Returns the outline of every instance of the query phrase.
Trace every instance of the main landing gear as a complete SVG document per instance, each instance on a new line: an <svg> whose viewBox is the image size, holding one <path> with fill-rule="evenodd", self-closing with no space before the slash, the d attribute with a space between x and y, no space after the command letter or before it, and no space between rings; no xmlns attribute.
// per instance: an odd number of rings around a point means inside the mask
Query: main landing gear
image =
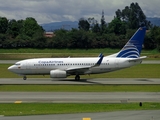
<svg viewBox="0 0 160 120"><path fill-rule="evenodd" d="M27 77L25 76L23 76L23 80L27 80Z"/></svg>
<svg viewBox="0 0 160 120"><path fill-rule="evenodd" d="M80 76L78 75L76 75L75 78L76 81L79 81L80 80Z"/></svg>

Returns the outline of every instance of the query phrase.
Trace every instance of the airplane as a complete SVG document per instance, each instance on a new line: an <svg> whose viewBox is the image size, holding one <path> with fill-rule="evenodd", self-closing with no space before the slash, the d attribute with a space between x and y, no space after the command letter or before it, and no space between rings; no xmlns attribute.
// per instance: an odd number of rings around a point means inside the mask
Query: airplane
<svg viewBox="0 0 160 120"><path fill-rule="evenodd" d="M102 53L97 57L74 58L69 57L67 58L39 58L22 60L9 67L8 70L19 75L23 76L23 80L27 79L26 75L50 75L51 78L67 78L68 76L75 75L75 80L80 80L80 75L91 74L97 74L110 72L130 67L141 63L144 58L145 60L146 56L140 57L140 55L146 31L146 27L140 27L129 40L120 51L114 54L108 56L104 56Z"/></svg>

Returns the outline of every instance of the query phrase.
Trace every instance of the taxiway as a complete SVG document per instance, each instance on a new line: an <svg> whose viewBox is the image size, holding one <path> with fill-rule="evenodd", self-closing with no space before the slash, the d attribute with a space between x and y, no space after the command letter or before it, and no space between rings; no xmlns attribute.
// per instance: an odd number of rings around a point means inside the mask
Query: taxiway
<svg viewBox="0 0 160 120"><path fill-rule="evenodd" d="M49 84L72 84L70 85L75 84L114 84L112 85L117 84L160 84L160 79L156 78L158 79L152 78L104 78L88 79L82 79L79 81L75 81L74 78L59 79L43 78L29 78L26 80L21 79L23 78L0 78L0 84L38 84L36 85L40 84L44 84L42 85Z"/></svg>
<svg viewBox="0 0 160 120"><path fill-rule="evenodd" d="M0 92L0 103L124 103L141 102L159 102L160 100L160 92Z"/></svg>
<svg viewBox="0 0 160 120"><path fill-rule="evenodd" d="M159 116L160 110L138 110L136 111L125 111L109 112L92 113L84 113L68 114L62 114L46 115L40 115L24 116L18 116L12 117L14 116L8 117L3 117L5 116L0 117L0 120L83 120L83 118L89 118L84 120L160 120L160 114Z"/></svg>

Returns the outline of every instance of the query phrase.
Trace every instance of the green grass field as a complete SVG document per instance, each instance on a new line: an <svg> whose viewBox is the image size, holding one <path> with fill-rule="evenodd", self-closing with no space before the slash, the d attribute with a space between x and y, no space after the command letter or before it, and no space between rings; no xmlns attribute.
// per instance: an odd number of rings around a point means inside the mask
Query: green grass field
<svg viewBox="0 0 160 120"><path fill-rule="evenodd" d="M142 107L139 106L139 103L135 103L117 104L64 104L46 103L24 103L22 104L0 104L0 115L11 116L29 115L35 115L42 114L40 115L49 114L55 114L72 113L77 113L94 112L103 112L114 111L131 110L155 110L160 109L160 103L143 103Z"/></svg>
<svg viewBox="0 0 160 120"><path fill-rule="evenodd" d="M101 53L103 53L105 57L106 56L117 52L121 49L111 49L107 48L103 49L87 49L89 50L81 49L37 49L26 48L22 49L0 49L0 58L4 60L19 60L31 58L42 58L47 57L51 58L58 57L69 57L67 56L74 57L95 57L99 55ZM154 50L150 51L144 50L142 52L142 56L148 56L147 60L148 59L160 60L160 53L156 50Z"/></svg>
<svg viewBox="0 0 160 120"><path fill-rule="evenodd" d="M89 79L96 78L160 78L160 73L159 75L160 68L160 64L139 64L141 65L134 66L130 68L125 69L113 72L101 74L93 74L95 75L91 74L90 76L88 75L84 75L80 77L83 78ZM19 76L13 73L11 73L7 68L12 64L0 64L0 72L1 70L0 78L22 78L22 76ZM26 76L29 78L48 78L51 76ZM75 76L70 76L73 77Z"/></svg>
<svg viewBox="0 0 160 120"><path fill-rule="evenodd" d="M22 48L20 49L0 49L0 53L96 53L107 52L112 53L117 52L120 50L118 49L112 49L108 48L104 49L86 49L88 50L84 49L40 49L26 48ZM157 52L155 51L157 50L154 50L150 52L154 53Z"/></svg>
<svg viewBox="0 0 160 120"><path fill-rule="evenodd" d="M0 92L13 92L11 91L17 92L21 91L22 92L160 92L160 85L1 85L0 88Z"/></svg>

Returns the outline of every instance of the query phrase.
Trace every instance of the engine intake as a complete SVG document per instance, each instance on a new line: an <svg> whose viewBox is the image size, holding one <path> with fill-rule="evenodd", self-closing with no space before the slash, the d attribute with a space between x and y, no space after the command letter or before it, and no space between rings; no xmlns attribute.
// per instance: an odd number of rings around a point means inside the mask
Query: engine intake
<svg viewBox="0 0 160 120"><path fill-rule="evenodd" d="M51 70L50 73L50 77L53 78L66 78L67 76L67 75L66 71L58 70Z"/></svg>

